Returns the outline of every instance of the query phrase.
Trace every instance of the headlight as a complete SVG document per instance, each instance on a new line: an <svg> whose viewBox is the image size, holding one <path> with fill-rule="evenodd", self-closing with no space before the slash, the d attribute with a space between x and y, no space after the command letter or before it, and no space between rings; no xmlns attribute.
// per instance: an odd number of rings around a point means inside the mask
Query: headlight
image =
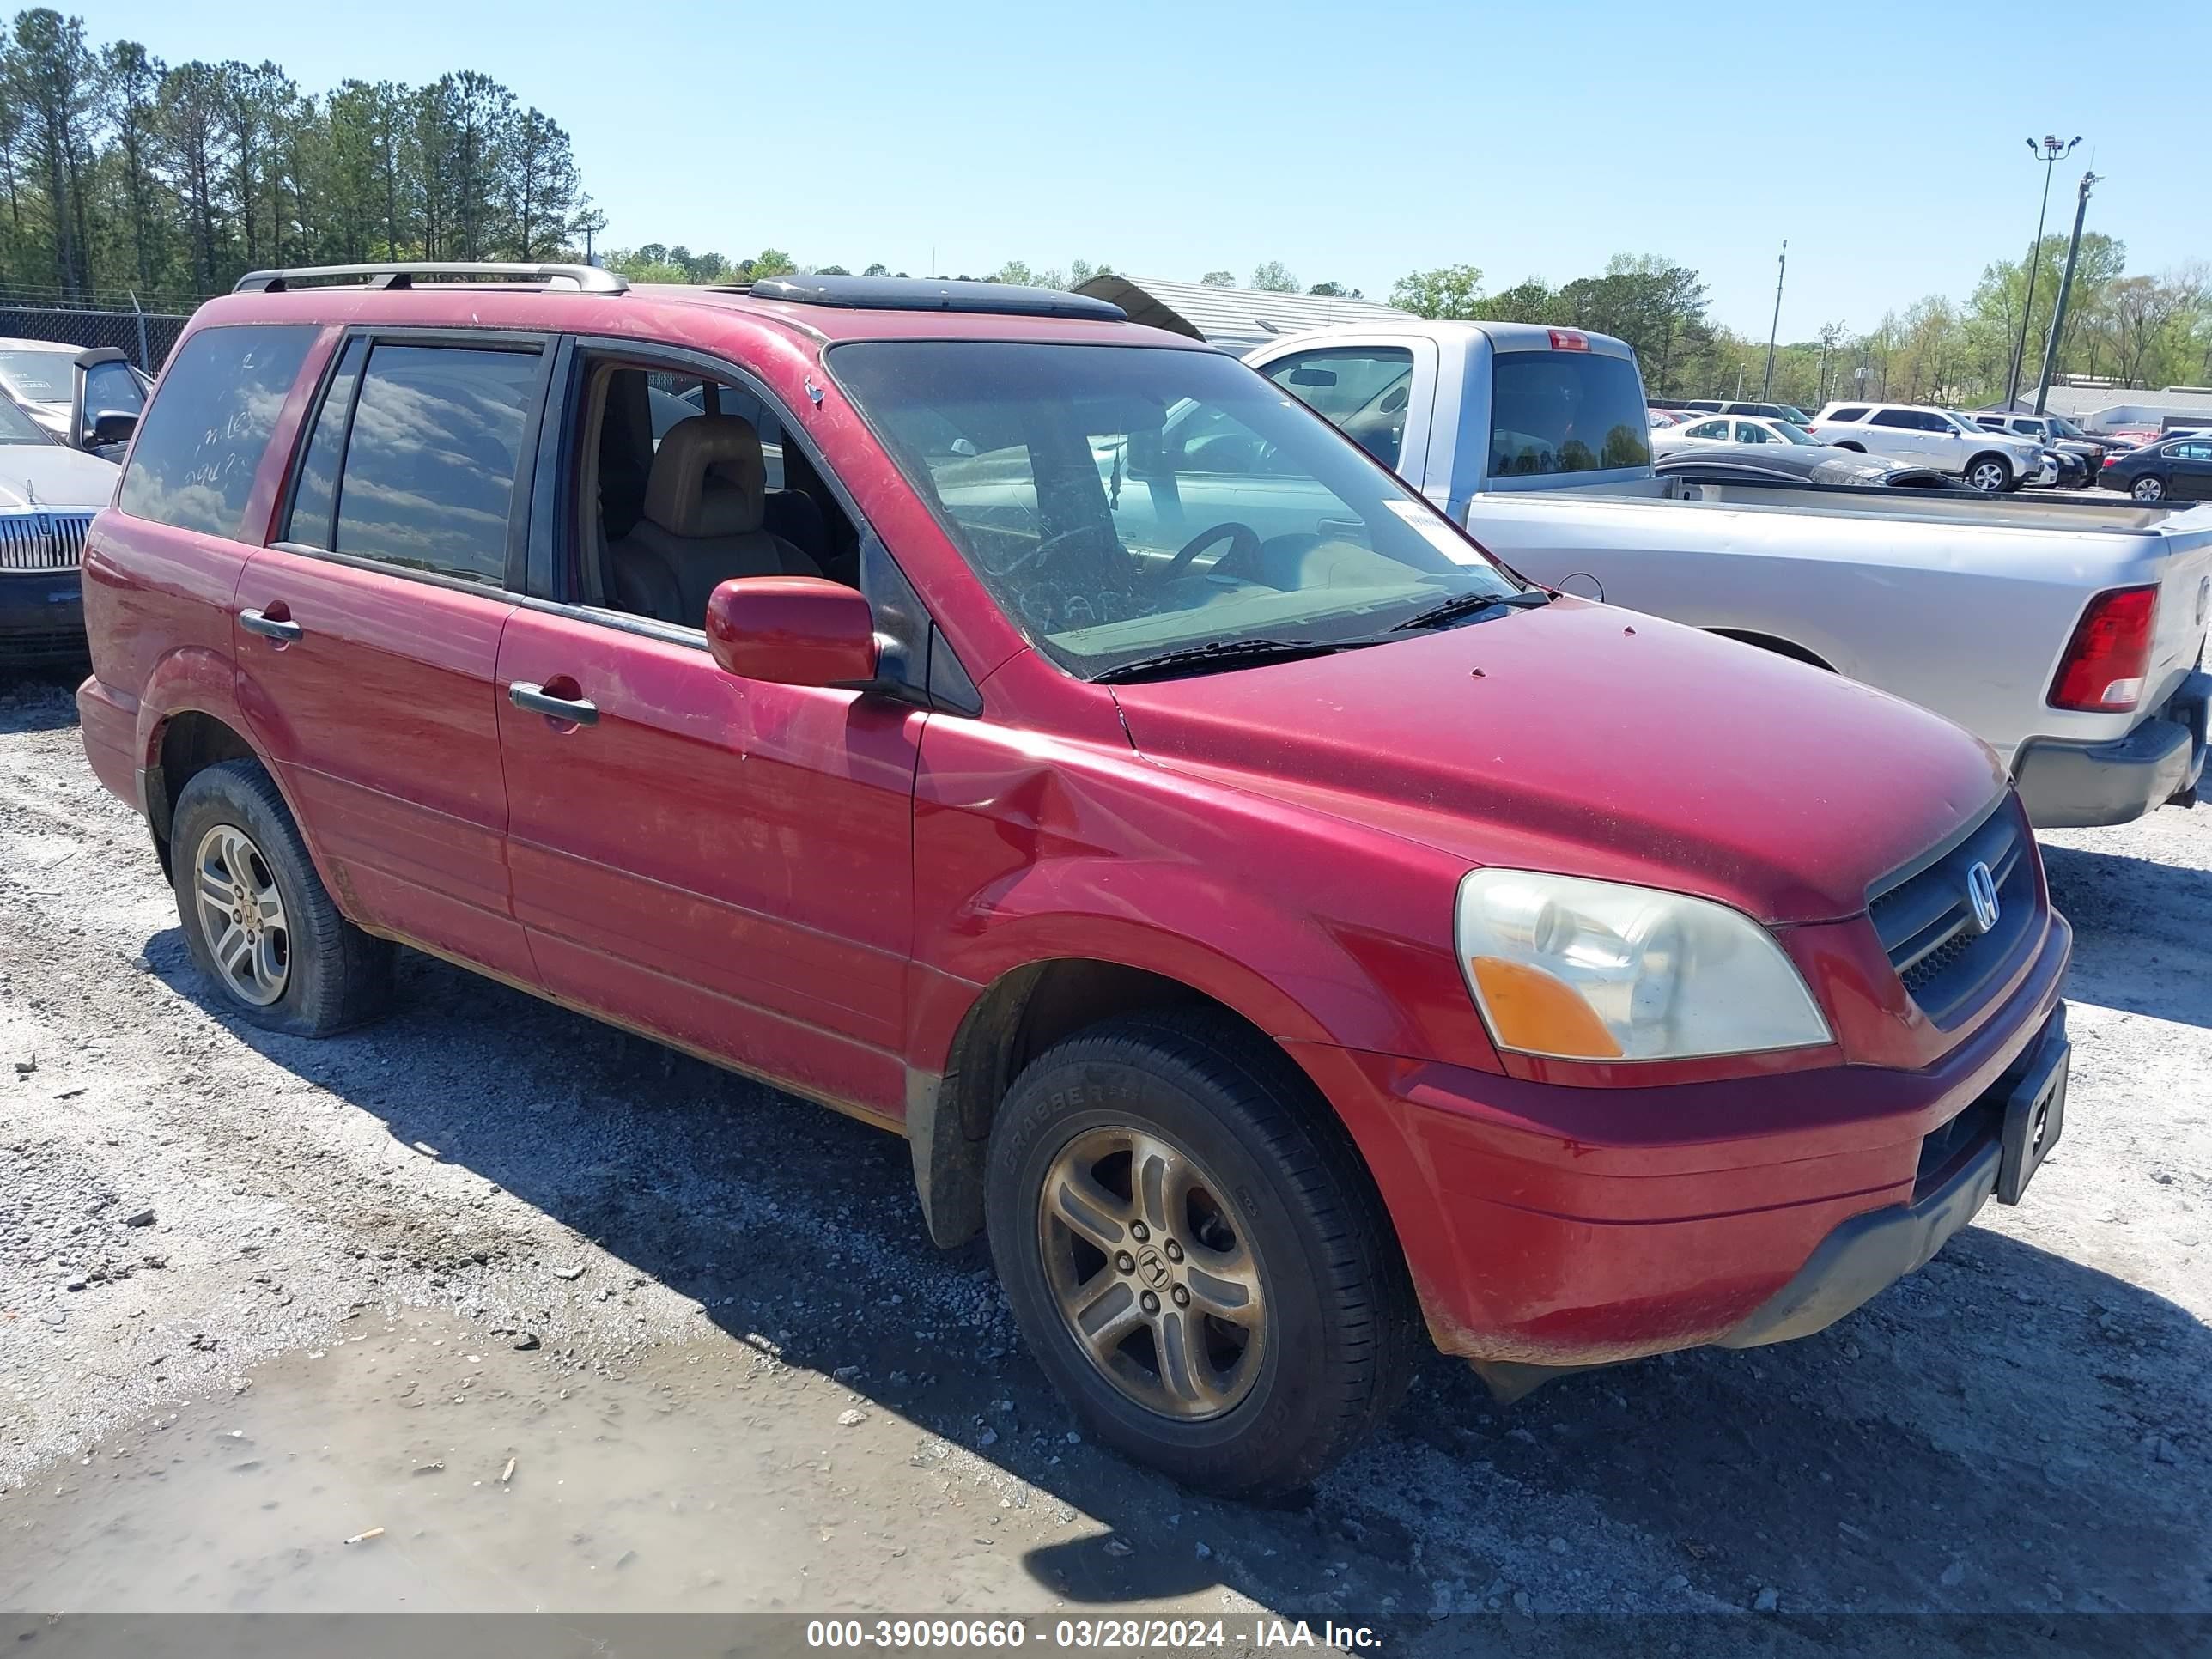
<svg viewBox="0 0 2212 1659"><path fill-rule="evenodd" d="M1574 1059L1667 1059L1735 1054L1820 1044L1831 1041L1830 1029L1796 970L1770 932L1741 913L1708 900L1634 885L1504 869L1479 869L1465 877L1458 891L1455 933L1459 960L1479 1010L1499 1047L1532 1054Z"/></svg>

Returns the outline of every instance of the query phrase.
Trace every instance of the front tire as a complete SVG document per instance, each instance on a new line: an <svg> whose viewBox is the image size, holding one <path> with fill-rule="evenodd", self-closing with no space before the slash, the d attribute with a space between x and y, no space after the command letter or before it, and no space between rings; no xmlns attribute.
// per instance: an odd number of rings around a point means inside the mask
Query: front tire
<svg viewBox="0 0 2212 1659"><path fill-rule="evenodd" d="M180 793L172 817L170 863L179 916L191 957L231 1014L264 1030L313 1038L328 1036L380 1012L392 992L394 947L359 930L340 915L319 878L292 816L268 773L252 759L236 759L213 765L191 776Z"/></svg>
<svg viewBox="0 0 2212 1659"><path fill-rule="evenodd" d="M2140 502L2154 503L2165 499L2166 493L2163 481L2154 475L2146 475L2136 479L2131 487L2130 493L2133 499Z"/></svg>
<svg viewBox="0 0 2212 1659"><path fill-rule="evenodd" d="M1188 1485L1232 1498L1276 1497L1306 1486L1366 1436L1396 1402L1410 1374L1417 1322L1401 1256L1358 1154L1301 1073L1273 1046L1197 1012L1109 1020L1065 1041L1033 1060L1011 1088L993 1130L986 1196L989 1245L1026 1345L1096 1437Z"/></svg>
<svg viewBox="0 0 2212 1659"><path fill-rule="evenodd" d="M1985 494L2004 493L2014 488L2014 475L2010 465L2002 456L1985 454L1976 457L1969 462L1963 476L1968 486Z"/></svg>

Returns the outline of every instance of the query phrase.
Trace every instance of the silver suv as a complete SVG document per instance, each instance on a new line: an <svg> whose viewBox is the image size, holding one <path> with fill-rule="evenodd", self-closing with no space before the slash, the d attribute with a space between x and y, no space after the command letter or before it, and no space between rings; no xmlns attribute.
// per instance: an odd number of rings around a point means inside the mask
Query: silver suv
<svg viewBox="0 0 2212 1659"><path fill-rule="evenodd" d="M1815 416L1808 429L1824 443L1929 465L1959 477L1987 494L2011 490L2039 478L2044 470L2043 446L2031 439L1985 431L1968 418L1934 406L1832 402Z"/></svg>

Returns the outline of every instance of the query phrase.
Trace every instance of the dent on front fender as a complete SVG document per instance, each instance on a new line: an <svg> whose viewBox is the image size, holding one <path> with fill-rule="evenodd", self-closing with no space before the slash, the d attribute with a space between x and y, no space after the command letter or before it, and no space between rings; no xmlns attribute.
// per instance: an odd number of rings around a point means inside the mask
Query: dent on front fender
<svg viewBox="0 0 2212 1659"><path fill-rule="evenodd" d="M1449 939L1451 895L1461 868L1441 854L1151 766L1124 746L1060 739L974 721L933 720L923 738L915 797L916 959L922 969L975 991L1026 963L1069 958L1103 960L1164 975L1215 999L1279 1041L1326 1042L1496 1066L1454 967ZM941 1069L958 1013L920 1006L908 1050L913 1064Z"/></svg>

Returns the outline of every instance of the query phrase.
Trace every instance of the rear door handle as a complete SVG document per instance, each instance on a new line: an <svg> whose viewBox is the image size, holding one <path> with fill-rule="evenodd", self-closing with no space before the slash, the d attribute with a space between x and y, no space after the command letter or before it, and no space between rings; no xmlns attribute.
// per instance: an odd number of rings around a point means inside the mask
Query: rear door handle
<svg viewBox="0 0 2212 1659"><path fill-rule="evenodd" d="M586 699L568 699L549 695L540 684L520 681L511 683L508 694L511 702L519 708L543 714L550 718L581 725L594 725L599 717L596 704Z"/></svg>
<svg viewBox="0 0 2212 1659"><path fill-rule="evenodd" d="M295 641L303 637L304 630L301 624L288 619L271 617L260 610L247 609L239 614L239 622L247 631L277 641L287 642Z"/></svg>

